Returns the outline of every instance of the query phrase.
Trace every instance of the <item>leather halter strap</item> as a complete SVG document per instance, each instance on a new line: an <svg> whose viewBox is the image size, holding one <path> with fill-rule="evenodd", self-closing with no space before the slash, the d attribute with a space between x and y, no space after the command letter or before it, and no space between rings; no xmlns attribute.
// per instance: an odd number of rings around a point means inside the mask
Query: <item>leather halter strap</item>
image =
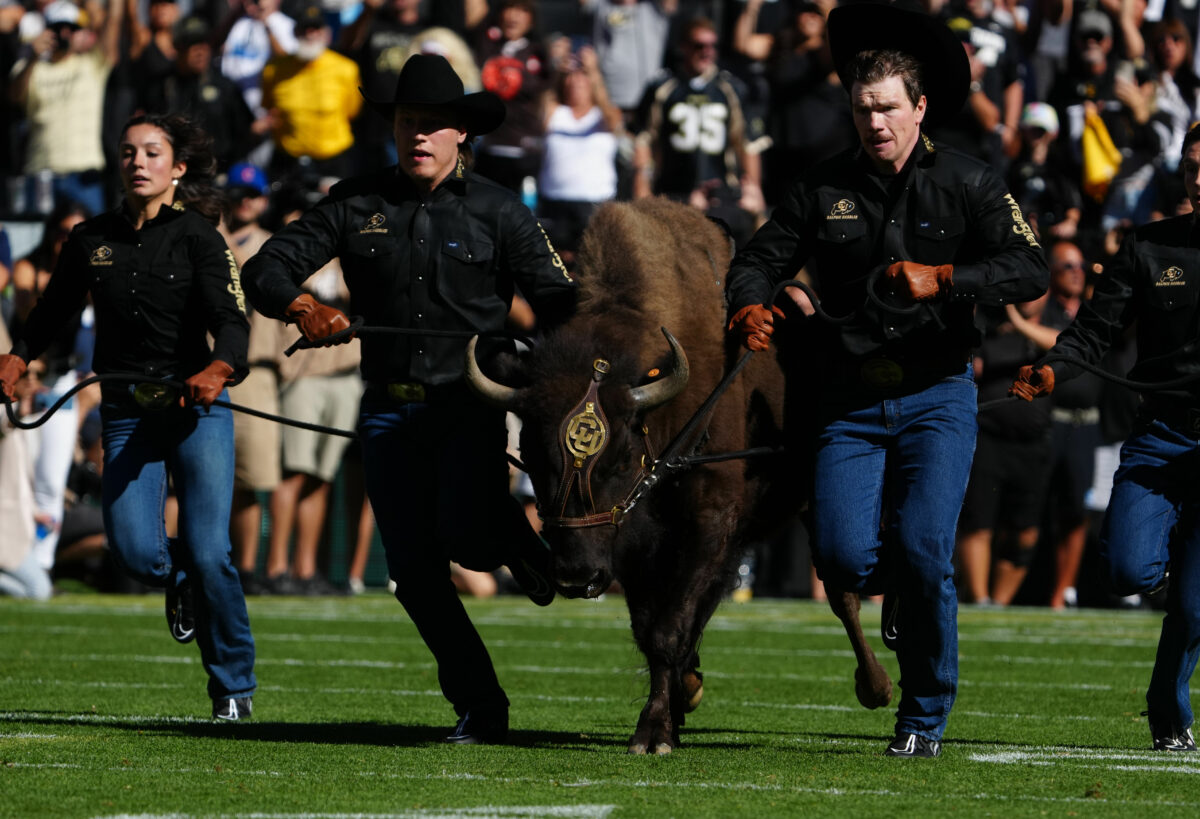
<svg viewBox="0 0 1200 819"><path fill-rule="evenodd" d="M608 420L599 399L598 389L609 370L609 362L598 357L593 363L592 379L583 398L567 416L560 426L559 445L562 461L561 478L552 503L557 515L543 519L544 525L562 528L586 528L604 525L618 525L644 491L644 479L655 462L650 449L648 430L644 425L642 431L645 452L639 472L630 491L622 502L606 512L597 512L591 486L591 476L597 460L608 443L609 431ZM587 513L581 516L568 516L565 509L574 489Z"/></svg>

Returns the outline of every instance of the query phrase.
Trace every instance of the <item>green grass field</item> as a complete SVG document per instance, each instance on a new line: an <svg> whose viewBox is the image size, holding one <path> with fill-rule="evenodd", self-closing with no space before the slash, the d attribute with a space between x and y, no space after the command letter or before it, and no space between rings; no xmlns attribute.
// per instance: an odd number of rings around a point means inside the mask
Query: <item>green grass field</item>
<svg viewBox="0 0 1200 819"><path fill-rule="evenodd" d="M0 599L0 817L515 817L944 816L1194 816L1200 807L1200 757L1152 754L1142 709L1159 625L1157 613L966 609L960 615L961 687L940 760L893 760L879 755L893 728L893 713L858 708L851 685L853 661L840 626L823 604L775 600L720 607L701 651L706 684L704 703L687 721L683 746L668 757L630 757L623 751L644 697L646 679L631 640L623 600L557 601L546 610L515 598L468 602L512 702L512 745L461 747L438 743L454 720L423 644L396 601L380 592L353 599L250 599L260 681L252 724L218 725L209 721L204 675L195 645L179 646L167 636L160 598L65 594L44 605ZM878 643L878 607L867 606L863 618L890 673L897 674L895 658Z"/></svg>

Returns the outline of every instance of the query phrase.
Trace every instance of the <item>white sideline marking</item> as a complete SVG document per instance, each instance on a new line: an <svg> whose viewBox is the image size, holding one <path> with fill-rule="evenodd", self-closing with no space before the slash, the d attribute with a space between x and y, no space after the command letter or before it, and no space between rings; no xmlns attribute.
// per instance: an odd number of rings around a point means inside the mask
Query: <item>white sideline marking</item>
<svg viewBox="0 0 1200 819"><path fill-rule="evenodd" d="M352 813L330 812L274 813L261 812L229 814L123 814L99 816L95 819L197 819L201 817L208 819L454 819L470 817L474 819L519 819L523 817L558 817L562 819L605 819L615 810L616 805L595 805L539 806L484 806L478 807L434 809L393 813Z"/></svg>
<svg viewBox="0 0 1200 819"><path fill-rule="evenodd" d="M1200 775L1200 760L1190 765L1177 756L1170 756L1165 752L1145 751L1141 753L1127 752L1093 751L1084 749L1069 749L1031 751L1016 750L987 753L973 753L968 757L971 761L995 764L1027 764L1043 766L1053 766L1067 761L1098 762L1119 762L1123 764L1091 764L1082 766L1122 771L1180 773Z"/></svg>
<svg viewBox="0 0 1200 819"><path fill-rule="evenodd" d="M0 740L7 739L57 739L61 736L50 734L40 734L28 732L18 732L16 733L0 733Z"/></svg>

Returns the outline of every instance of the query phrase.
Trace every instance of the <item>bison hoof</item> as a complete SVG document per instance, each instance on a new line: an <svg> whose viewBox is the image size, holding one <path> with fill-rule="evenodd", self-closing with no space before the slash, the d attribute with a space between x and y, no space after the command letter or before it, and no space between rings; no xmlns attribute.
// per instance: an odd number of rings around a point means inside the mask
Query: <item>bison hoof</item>
<svg viewBox="0 0 1200 819"><path fill-rule="evenodd" d="M862 669L856 669L855 674L856 684L855 688L856 696L861 705L869 710L887 706L890 702L892 697L892 685L890 679L881 668L875 673L866 672Z"/></svg>
<svg viewBox="0 0 1200 819"><path fill-rule="evenodd" d="M655 746L655 755L666 755L671 753L673 749L669 743L663 742Z"/></svg>
<svg viewBox="0 0 1200 819"><path fill-rule="evenodd" d="M643 743L632 743L628 748L628 754L633 755L646 755L648 750L646 745Z"/></svg>

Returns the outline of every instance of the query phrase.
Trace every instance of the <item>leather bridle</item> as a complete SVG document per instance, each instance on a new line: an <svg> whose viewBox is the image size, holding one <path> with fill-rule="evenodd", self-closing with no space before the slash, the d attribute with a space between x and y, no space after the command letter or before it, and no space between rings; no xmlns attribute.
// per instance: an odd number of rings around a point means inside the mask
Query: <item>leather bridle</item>
<svg viewBox="0 0 1200 819"><path fill-rule="evenodd" d="M593 361L592 378L584 397L566 417L559 428L559 447L562 459L561 479L554 497L553 507L558 514L543 519L544 526L574 529L610 525L617 526L655 481L650 480L655 462L650 443L648 429L644 424L641 429L644 451L639 471L634 480L634 484L621 503L604 512L597 512L591 486L591 476L597 461L609 442L609 423L599 399L598 389L611 368L608 361L598 358ZM567 516L566 509L574 488L587 513L581 516Z"/></svg>

